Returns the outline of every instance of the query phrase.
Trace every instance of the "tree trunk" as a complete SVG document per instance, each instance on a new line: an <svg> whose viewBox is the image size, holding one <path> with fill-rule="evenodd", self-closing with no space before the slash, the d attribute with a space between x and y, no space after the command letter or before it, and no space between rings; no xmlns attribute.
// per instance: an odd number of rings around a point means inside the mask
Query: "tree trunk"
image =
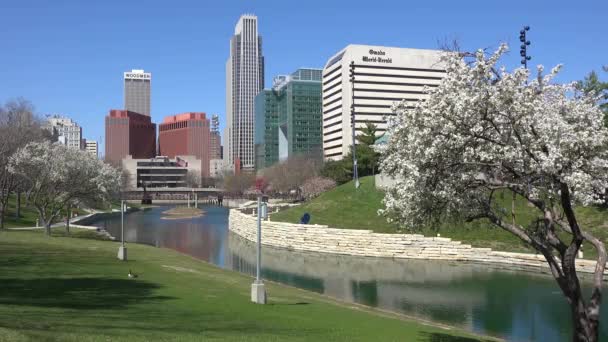
<svg viewBox="0 0 608 342"><path fill-rule="evenodd" d="M573 332L572 341L577 342L598 342L598 331L599 325L595 322L592 321L587 313L587 307L581 298L578 299L571 302L572 319L573 327Z"/></svg>
<svg viewBox="0 0 608 342"><path fill-rule="evenodd" d="M16 201L16 205L15 218L18 220L21 216L20 212L21 206L21 192L19 191L17 192Z"/></svg>
<svg viewBox="0 0 608 342"><path fill-rule="evenodd" d="M43 224L45 228L45 235L50 237L51 235L51 224L50 219L48 222L44 222L43 220Z"/></svg>
<svg viewBox="0 0 608 342"><path fill-rule="evenodd" d="M46 216L42 210L43 209L37 208L38 209L40 225L45 228L45 234L46 236L50 236L51 234L51 225L52 219L49 218L47 222L46 217Z"/></svg>
<svg viewBox="0 0 608 342"><path fill-rule="evenodd" d="M4 228L4 224L5 210L6 206L5 202L1 202L3 203L0 203L0 230L3 230Z"/></svg>
<svg viewBox="0 0 608 342"><path fill-rule="evenodd" d="M68 204L67 207L67 209L66 232L68 236L70 233L70 227L71 209L71 204Z"/></svg>

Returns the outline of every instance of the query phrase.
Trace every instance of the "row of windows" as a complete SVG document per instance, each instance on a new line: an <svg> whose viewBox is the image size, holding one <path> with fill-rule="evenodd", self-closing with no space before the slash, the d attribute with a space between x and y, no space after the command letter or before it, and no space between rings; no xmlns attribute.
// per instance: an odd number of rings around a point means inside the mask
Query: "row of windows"
<svg viewBox="0 0 608 342"><path fill-rule="evenodd" d="M161 124L159 128L160 131L164 131L178 129L190 127L207 127L209 123L202 121L183 121L179 122L166 124Z"/></svg>

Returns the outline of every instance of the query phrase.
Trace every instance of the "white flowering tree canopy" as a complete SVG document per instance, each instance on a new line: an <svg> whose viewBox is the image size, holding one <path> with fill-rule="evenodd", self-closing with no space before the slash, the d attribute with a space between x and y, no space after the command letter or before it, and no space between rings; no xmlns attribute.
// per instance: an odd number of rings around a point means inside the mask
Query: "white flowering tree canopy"
<svg viewBox="0 0 608 342"><path fill-rule="evenodd" d="M579 224L572 206L605 202L608 185L608 131L601 122L603 115L595 98L576 93L574 84L558 84L553 81L560 67L543 76L543 67L538 67L538 77L529 81L529 72L522 67L510 72L496 66L507 47L503 45L489 57L479 50L472 62L465 61L460 54L447 52L443 60L446 74L439 86L427 89L429 97L409 109L404 101L394 108L396 116L389 122L388 141L383 148L381 170L396 179L396 184L386 192L384 213L413 230L431 218L456 216L468 220L487 218L495 225L517 236L544 256L553 275L572 308L575 341L597 341L602 287L606 258L604 243ZM591 296L588 302L584 300L576 272L576 255L583 241L588 241L598 253ZM497 201L498 193L511 193L526 199L539 213L536 221L523 225L516 220L516 213Z"/></svg>
<svg viewBox="0 0 608 342"><path fill-rule="evenodd" d="M85 151L71 149L61 144L46 142L32 142L20 149L11 156L9 166L10 171L23 177L28 183L28 201L37 208L43 224L48 226L66 205L77 202L92 202L109 200L110 196L118 191L120 183L120 172Z"/></svg>
<svg viewBox="0 0 608 342"><path fill-rule="evenodd" d="M435 213L451 214L467 218L474 218L491 213L499 216L504 210L494 207L488 196L497 189L509 189L539 204L559 199L562 183L569 189L574 203L589 204L601 201L608 185L608 132L602 124L602 114L593 97L574 96L574 86L551 83L560 67L543 76L543 67L538 67L538 77L528 83L528 71L522 67L509 74L504 68L497 69L496 63L507 48L503 45L487 59L482 51L477 52L475 63L468 63L455 53L447 53L444 59L446 76L438 87L429 89L430 97L408 110L405 102L395 107L396 115L392 121L388 133L390 138L383 152L382 170L397 178L397 184L385 197L386 210L410 227L416 226Z"/></svg>

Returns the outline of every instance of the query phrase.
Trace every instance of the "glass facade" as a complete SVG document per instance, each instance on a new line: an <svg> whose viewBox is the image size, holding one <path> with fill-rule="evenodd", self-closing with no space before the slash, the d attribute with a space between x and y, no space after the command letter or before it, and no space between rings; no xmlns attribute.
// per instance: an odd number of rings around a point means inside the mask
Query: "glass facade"
<svg viewBox="0 0 608 342"><path fill-rule="evenodd" d="M270 166L278 161L278 130L277 132L279 114L278 111L278 97L274 95L272 90L265 89L256 96L255 101L255 135L254 139L255 145L255 157L256 169L261 169Z"/></svg>
<svg viewBox="0 0 608 342"><path fill-rule="evenodd" d="M300 69L289 76L284 77L280 76L275 78L275 84L271 90L264 90L256 98L256 168L261 169L270 166L278 161L300 154L322 154L322 126L321 69Z"/></svg>

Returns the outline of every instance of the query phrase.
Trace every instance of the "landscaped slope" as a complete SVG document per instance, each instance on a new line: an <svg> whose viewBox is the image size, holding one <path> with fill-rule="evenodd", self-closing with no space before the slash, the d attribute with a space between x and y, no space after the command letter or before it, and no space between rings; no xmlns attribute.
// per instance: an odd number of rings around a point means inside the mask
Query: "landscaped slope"
<svg viewBox="0 0 608 342"><path fill-rule="evenodd" d="M352 182L347 183L320 195L320 196L297 207L293 207L271 215L271 220L298 223L303 213L309 213L311 217L310 224L323 224L334 228L357 229L368 229L378 232L392 233L409 231L395 224L388 223L385 217L377 215L377 211L382 208L383 192L375 188L373 177L363 177L361 181L361 187L356 190ZM420 232L428 236L433 236L439 233L443 237L447 237L470 244L476 247L489 247L497 250L519 252L533 252L512 234L494 226L484 219L472 222L446 222L437 227L420 229ZM608 243L608 210L595 207L576 207L576 213L580 224L604 241ZM526 201L521 198L516 198L515 209L518 223L527 225L535 219L539 214L537 210L529 206ZM511 194L505 193L498 195L497 200L506 210L511 211ZM594 258L596 254L593 249L582 247L586 258Z"/></svg>
<svg viewBox="0 0 608 342"><path fill-rule="evenodd" d="M353 182L346 183L322 194L318 197L301 205L271 215L271 220L298 223L304 213L309 213L311 218L310 224L324 224L333 227L355 229L369 229L378 232L396 232L397 225L388 223L384 218L377 215L377 211L383 207L381 202L384 196L383 192L375 189L374 176L360 178L361 185L359 189L355 189Z"/></svg>
<svg viewBox="0 0 608 342"><path fill-rule="evenodd" d="M113 242L54 237L45 237L41 232L19 231L0 232L0 335L0 341L214 341L451 341L478 341L473 337L461 337L464 333L455 329L445 330L387 314L381 314L353 304L343 304L313 293L268 283L269 305L258 305L250 303L250 277L218 268L170 250L134 244L129 245L129 262L116 260L117 243ZM126 277L130 270L139 276L135 278Z"/></svg>

